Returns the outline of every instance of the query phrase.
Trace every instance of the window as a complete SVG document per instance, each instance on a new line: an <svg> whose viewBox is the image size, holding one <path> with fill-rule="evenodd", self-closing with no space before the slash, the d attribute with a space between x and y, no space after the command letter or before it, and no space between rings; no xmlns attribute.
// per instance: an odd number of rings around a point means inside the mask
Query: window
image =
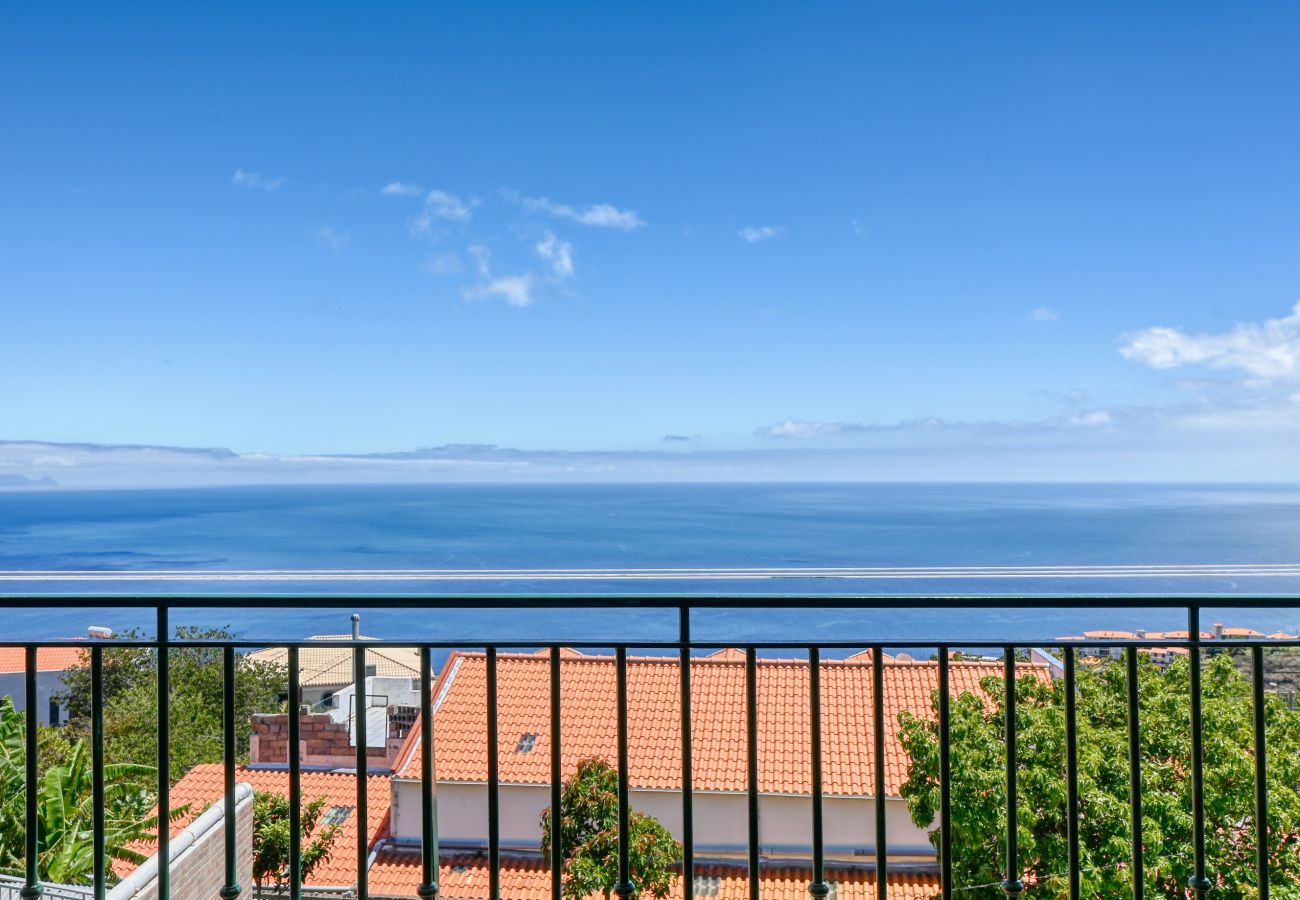
<svg viewBox="0 0 1300 900"><path fill-rule="evenodd" d="M524 733L519 739L515 752L520 753L528 753L532 751L536 743L537 735L533 733Z"/></svg>
<svg viewBox="0 0 1300 900"><path fill-rule="evenodd" d="M321 821L322 825L327 827L341 825L353 811L354 807L350 806L333 806L326 811Z"/></svg>

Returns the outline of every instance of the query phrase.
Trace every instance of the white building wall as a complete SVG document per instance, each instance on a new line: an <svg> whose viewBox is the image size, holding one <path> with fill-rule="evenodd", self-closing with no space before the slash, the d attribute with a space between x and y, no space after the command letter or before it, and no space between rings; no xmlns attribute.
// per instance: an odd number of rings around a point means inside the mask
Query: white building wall
<svg viewBox="0 0 1300 900"><path fill-rule="evenodd" d="M60 722L50 723L50 701L52 696L65 690L62 671L37 672L38 721L42 724L62 724L67 721L67 709L60 710L59 714ZM7 696L12 697L14 708L19 711L25 711L25 673L5 673L0 675L0 697Z"/></svg>
<svg viewBox="0 0 1300 900"><path fill-rule="evenodd" d="M697 851L721 856L746 854L748 837L748 799L744 793L696 793L694 804L694 835ZM766 795L760 796L760 846L767 856L805 856L811 854L811 802L809 797ZM437 818L440 843L477 846L487 844L487 785L439 782L437 789ZM824 799L824 830L827 856L845 858L875 855L875 813L873 799L832 797ZM550 804L549 786L502 785L500 790L501 838L503 848L534 849L540 844L540 815ZM887 838L891 857L933 858L934 852L928 840L929 831L913 825L904 800L892 797L886 801ZM420 838L421 798L418 780L393 780L393 834L397 840L418 842ZM634 790L631 797L633 808L657 818L679 840L682 835L681 799L679 792Z"/></svg>

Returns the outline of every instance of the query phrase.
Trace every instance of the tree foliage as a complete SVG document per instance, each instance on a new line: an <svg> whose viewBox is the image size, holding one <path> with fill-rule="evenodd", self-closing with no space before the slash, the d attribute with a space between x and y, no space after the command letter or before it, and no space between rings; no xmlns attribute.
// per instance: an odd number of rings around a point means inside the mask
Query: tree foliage
<svg viewBox="0 0 1300 900"><path fill-rule="evenodd" d="M1108 898L1132 895L1126 667L1113 664L1077 674L1080 861L1084 897ZM1140 766L1143 796L1142 842L1147 897L1185 898L1188 878L1193 874L1190 769L1190 664L1183 658L1162 671L1145 660L1139 666ZM1207 659L1202 670L1202 707L1207 870L1215 884L1214 896L1230 900L1258 897L1255 873L1253 710L1250 685L1224 654ZM1060 897L1066 893L1067 859L1064 692L1061 684L1026 675L1016 679L1019 806L1016 825L1026 898ZM991 701L966 693L951 703L953 877L958 886L990 885L1004 878L1005 829L1004 682L995 676L981 684ZM1271 882L1274 898L1300 898L1300 716L1273 696L1266 698ZM909 776L901 791L918 826L933 825L939 808L937 724L903 712L900 739L910 758ZM1002 891L985 887L964 893L971 897L1002 897ZM940 838L937 828L930 837L937 849Z"/></svg>
<svg viewBox="0 0 1300 900"><path fill-rule="evenodd" d="M289 878L291 833L289 818L289 797L269 792L256 792L254 796L253 877L260 896L268 883L277 886L287 885ZM321 825L325 799L319 798L302 805L300 817L301 840L300 883L322 862L328 859L331 844L338 831L338 825Z"/></svg>
<svg viewBox="0 0 1300 900"><path fill-rule="evenodd" d="M565 882L564 895L571 900L582 900L599 891L608 899L618 880L618 774L608 763L598 757L581 760L574 775L562 788L560 813L560 837ZM651 816L632 811L629 817L629 850L631 879L636 888L636 896L667 897L677 876L672 867L681 856L681 847L664 826ZM548 808L541 815L542 849L549 857L552 845L552 810Z"/></svg>
<svg viewBox="0 0 1300 900"><path fill-rule="evenodd" d="M88 882L94 870L93 821L93 777L85 744L79 741L53 747L59 736L51 731L42 735L42 755L56 762L42 764L38 789L37 826L38 869L41 880L72 884ZM104 768L106 829L106 867L113 858L138 863L144 858L128 846L133 842L156 836L157 819L150 814L156 768L132 764L110 764ZM10 697L0 700L0 872L20 876L24 871L26 823L25 717L14 709ZM183 813L183 809L174 811L173 816Z"/></svg>
<svg viewBox="0 0 1300 900"><path fill-rule="evenodd" d="M169 774L174 782L196 764L222 762L222 720L223 666L221 647L179 647L168 650L171 694ZM103 669L106 759L157 766L157 653L151 648L113 646L107 641L103 650ZM236 657L235 684L235 720L236 746L246 756L251 731L251 715L279 710L286 690L287 674L283 666L253 661L243 654ZM84 739L89 738L92 704L90 654L83 653L80 665L64 673L65 690L56 699L69 710L69 732ZM177 627L175 635L177 640L196 641L231 638L229 630ZM118 636L127 640L140 637L134 630Z"/></svg>

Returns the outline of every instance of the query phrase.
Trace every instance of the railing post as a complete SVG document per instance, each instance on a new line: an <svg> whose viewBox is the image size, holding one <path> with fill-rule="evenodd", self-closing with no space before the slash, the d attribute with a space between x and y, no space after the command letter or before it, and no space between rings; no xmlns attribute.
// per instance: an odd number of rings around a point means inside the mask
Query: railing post
<svg viewBox="0 0 1300 900"><path fill-rule="evenodd" d="M19 893L22 900L35 900L44 892L39 875L38 767L38 734L37 647L28 645L25 654L25 755L24 759L25 781L25 882Z"/></svg>
<svg viewBox="0 0 1300 900"><path fill-rule="evenodd" d="M289 709L288 728L289 805L289 900L300 900L302 891L301 838L301 700L299 658L299 650L295 645L287 648Z"/></svg>
<svg viewBox="0 0 1300 900"><path fill-rule="evenodd" d="M437 896L439 889L438 880L440 876L438 838L435 798L433 725L432 720L432 677L431 648L420 648L421 760L421 854L422 882L417 888L417 896L423 900L430 900Z"/></svg>
<svg viewBox="0 0 1300 900"><path fill-rule="evenodd" d="M748 857L749 894L750 900L758 900L761 888L761 857L758 746L757 675L756 650L751 646L745 650L746 722L748 806Z"/></svg>
<svg viewBox="0 0 1300 900"><path fill-rule="evenodd" d="M680 673L680 689L682 756L682 830L683 864L682 874L683 900L695 900L694 872L693 787L692 699L691 642L691 608L687 603L679 606Z"/></svg>
<svg viewBox="0 0 1300 900"><path fill-rule="evenodd" d="M1006 875L1001 886L1007 898L1016 898L1024 891L1024 885L1020 878L1020 868L1018 860L1018 806L1017 699L1015 646L1005 646L1004 650L1004 702L1006 815L1007 819L1006 838Z"/></svg>
<svg viewBox="0 0 1300 900"><path fill-rule="evenodd" d="M630 872L630 812L628 744L628 702L626 646L618 646L616 650L616 679L618 782L618 880L613 892L622 900L631 900L636 891Z"/></svg>
<svg viewBox="0 0 1300 900"><path fill-rule="evenodd" d="M1141 766L1140 725L1140 703L1137 649L1129 646L1125 649L1126 669L1128 753L1130 788L1130 811L1132 894L1133 900L1143 900L1145 889L1142 794L1143 788Z"/></svg>
<svg viewBox="0 0 1300 900"><path fill-rule="evenodd" d="M368 703L366 679L366 652L363 646L355 646L353 652L354 711L354 726L357 778L357 802L355 814L357 818L358 833L356 852L356 895L363 900L368 897L368 864L369 858L368 835Z"/></svg>
<svg viewBox="0 0 1300 900"><path fill-rule="evenodd" d="M1067 795L1067 855L1069 900L1081 900L1081 872L1079 822L1079 787L1078 782L1076 654L1075 647L1067 646L1063 648L1064 658L1065 726Z"/></svg>
<svg viewBox="0 0 1300 900"><path fill-rule="evenodd" d="M816 900L827 897L830 889L825 880L824 861L823 800L821 713L820 653L818 647L809 647L809 703L810 725L811 785L813 864L812 879L808 889L810 896Z"/></svg>
<svg viewBox="0 0 1300 900"><path fill-rule="evenodd" d="M104 740L103 681L103 662L102 647L93 645L90 652L91 664L91 699L92 705L91 728L93 826L93 850L94 857L92 881L95 900L105 900L107 891L106 814L106 800Z"/></svg>
<svg viewBox="0 0 1300 900"><path fill-rule="evenodd" d="M158 606L157 611L157 696L158 718L157 748L158 764L158 876L158 900L170 900L170 705L170 659L168 647L170 636L169 611L166 606Z"/></svg>
<svg viewBox="0 0 1300 900"><path fill-rule="evenodd" d="M224 797L225 881L219 892L221 900L235 900L243 890L238 882L238 832L236 814L236 781L235 777L236 757L235 709L236 689L235 648L226 646L223 650L223 741Z"/></svg>
<svg viewBox="0 0 1300 900"><path fill-rule="evenodd" d="M561 671L561 648L556 644L550 648L550 676L551 784L550 788L551 806L551 876L552 900L563 900L563 874L564 852L561 816L563 789L563 781L561 731L562 714L561 693L562 686Z"/></svg>
<svg viewBox="0 0 1300 900"><path fill-rule="evenodd" d="M499 760L498 685L498 668L497 647L486 647L486 690L488 793L487 799L488 829L489 900L500 900L500 827Z"/></svg>
<svg viewBox="0 0 1300 900"><path fill-rule="evenodd" d="M938 720L940 783L940 855L941 897L945 900L952 900L953 892L951 793L951 747L948 646L939 646L938 651Z"/></svg>
<svg viewBox="0 0 1300 900"><path fill-rule="evenodd" d="M1270 831L1268 821L1267 758L1266 725L1266 701L1264 689L1264 665L1263 648L1257 645L1252 648L1253 714L1255 754L1255 821L1256 843L1256 872L1258 900L1269 900L1270 890L1269 858L1270 846Z"/></svg>
<svg viewBox="0 0 1300 900"><path fill-rule="evenodd" d="M1202 666L1199 615L1199 607L1188 606L1188 624L1190 651L1190 729L1191 751L1191 785L1193 820L1194 874L1188 879L1188 886L1199 900L1213 887L1206 873L1205 842L1205 812L1204 808L1201 673Z"/></svg>
<svg viewBox="0 0 1300 900"><path fill-rule="evenodd" d="M874 811L875 815L876 870L876 900L887 900L888 892L887 830L886 799L887 794L884 713L883 647L878 645L871 647L872 661L872 677L873 745L875 777Z"/></svg>

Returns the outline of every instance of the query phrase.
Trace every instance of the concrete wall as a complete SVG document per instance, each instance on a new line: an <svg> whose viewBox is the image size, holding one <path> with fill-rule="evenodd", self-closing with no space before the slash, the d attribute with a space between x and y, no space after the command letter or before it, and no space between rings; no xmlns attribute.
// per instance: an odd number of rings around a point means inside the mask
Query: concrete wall
<svg viewBox="0 0 1300 900"><path fill-rule="evenodd" d="M170 897L174 900L213 900L225 882L225 836L224 803L215 803L187 828L171 840ZM253 896L252 872L253 794L251 785L241 784L236 788L237 856L238 881L243 888L243 896ZM109 900L155 900L158 895L158 856L154 855L108 893Z"/></svg>
<svg viewBox="0 0 1300 900"><path fill-rule="evenodd" d="M697 851L721 856L746 854L748 837L748 799L744 793L696 793L694 804L695 844ZM765 795L760 797L760 844L764 855L794 857L811 855L811 801L808 797ZM842 858L858 858L875 855L875 802L870 798L831 798L824 799L823 812L827 856ZM439 839L444 844L487 844L486 785L440 782L437 787L437 816ZM536 848L540 841L539 815L551 804L548 786L502 785L499 796L502 846L509 848ZM934 853L928 839L928 830L913 825L904 800L893 798L886 800L887 839L891 858L933 859ZM397 840L416 841L420 839L420 783L414 780L393 781L393 834ZM659 819L679 840L682 832L681 797L677 791L632 791L632 807Z"/></svg>
<svg viewBox="0 0 1300 900"><path fill-rule="evenodd" d="M50 700L53 695L61 692L65 689L62 672L37 672L38 719L41 724L52 724L49 719ZM15 709L25 711L25 673L0 673L0 697L8 695L12 698ZM54 724L62 724L67 721L67 710L60 710L60 722Z"/></svg>

